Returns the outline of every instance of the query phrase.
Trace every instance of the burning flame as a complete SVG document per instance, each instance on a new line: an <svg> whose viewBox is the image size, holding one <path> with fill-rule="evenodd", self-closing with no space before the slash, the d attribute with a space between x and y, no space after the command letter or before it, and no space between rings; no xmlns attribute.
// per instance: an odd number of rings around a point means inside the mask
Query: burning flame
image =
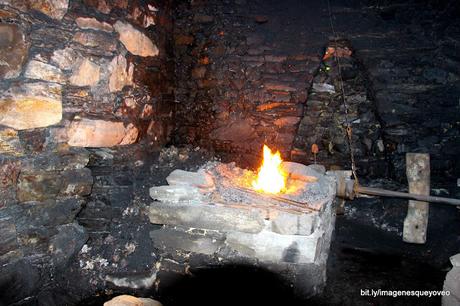
<svg viewBox="0 0 460 306"><path fill-rule="evenodd" d="M281 166L282 160L278 150L274 155L268 146L264 145L263 150L263 161L261 166L258 172L257 179L252 182L252 185L255 190L262 191L275 194L280 192L285 189L286 179L286 174L281 170Z"/></svg>

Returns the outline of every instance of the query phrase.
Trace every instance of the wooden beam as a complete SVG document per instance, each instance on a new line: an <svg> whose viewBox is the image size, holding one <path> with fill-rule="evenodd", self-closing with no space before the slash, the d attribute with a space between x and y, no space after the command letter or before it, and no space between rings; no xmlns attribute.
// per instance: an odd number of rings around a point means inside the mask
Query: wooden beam
<svg viewBox="0 0 460 306"><path fill-rule="evenodd" d="M428 222L429 208L429 203L415 200L409 200L408 207L408 212L404 221L403 236L403 241L410 243L423 244L426 242L426 238ZM430 195L430 158L429 154L415 153L406 153L406 171L409 187L409 192L422 195Z"/></svg>

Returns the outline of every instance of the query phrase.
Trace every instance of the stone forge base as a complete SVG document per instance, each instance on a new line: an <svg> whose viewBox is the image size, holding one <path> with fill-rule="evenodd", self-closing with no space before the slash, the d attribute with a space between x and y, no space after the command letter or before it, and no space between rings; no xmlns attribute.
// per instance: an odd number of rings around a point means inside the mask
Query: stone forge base
<svg viewBox="0 0 460 306"><path fill-rule="evenodd" d="M277 274L294 289L296 294L306 297L320 293L326 283L326 265L335 219L333 204L335 197L335 181L333 176L325 173L322 166L305 166L297 163L283 162L284 170L289 173L287 192L278 196L299 202L306 203L305 207L288 204L268 196L247 190L255 174L251 171L238 168L233 164L208 163L197 172L173 171L167 179L169 185L150 188L150 195L155 201L150 205L148 213L151 223L163 225L160 229L151 232L153 243L167 254L183 253L187 256L194 253L209 256L209 263L247 265L255 265L266 269Z"/></svg>

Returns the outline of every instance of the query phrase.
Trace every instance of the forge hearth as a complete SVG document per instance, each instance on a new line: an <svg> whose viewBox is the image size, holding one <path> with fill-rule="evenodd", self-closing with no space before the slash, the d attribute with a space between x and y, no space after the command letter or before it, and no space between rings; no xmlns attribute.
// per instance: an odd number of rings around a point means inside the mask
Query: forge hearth
<svg viewBox="0 0 460 306"><path fill-rule="evenodd" d="M285 192L275 195L255 191L251 185L255 178L254 172L236 167L234 163L226 164L215 162L209 162L196 172L174 170L167 178L168 185L150 188L150 195L155 201L149 206L149 218L152 223L164 225L162 228L151 232L151 237L167 252L197 253L212 257L217 257L220 264L247 264L261 266L277 273L304 296L316 294L323 288L326 280L326 263L335 220L333 201L335 197L335 182L332 175L326 174L323 167L316 165L307 166L284 161L280 167L289 175Z"/></svg>

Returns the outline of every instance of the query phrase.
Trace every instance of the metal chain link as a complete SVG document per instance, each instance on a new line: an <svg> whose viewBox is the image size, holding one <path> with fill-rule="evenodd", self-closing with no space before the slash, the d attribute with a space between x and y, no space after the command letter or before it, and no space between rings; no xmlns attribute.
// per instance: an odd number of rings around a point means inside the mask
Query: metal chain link
<svg viewBox="0 0 460 306"><path fill-rule="evenodd" d="M342 75L341 65L339 56L337 54L337 43L333 55L334 55L334 59L337 63L339 80L341 93L341 97L345 112L346 134L349 150L352 171L353 177L355 181L355 185L358 185L358 178L356 170L356 166L355 162L352 137L353 135L353 130L350 121L349 122L348 106L346 102L344 85ZM335 31L332 18L332 11L330 5L330 0L327 1L328 7L330 24L333 35L336 42L338 41L338 37Z"/></svg>

